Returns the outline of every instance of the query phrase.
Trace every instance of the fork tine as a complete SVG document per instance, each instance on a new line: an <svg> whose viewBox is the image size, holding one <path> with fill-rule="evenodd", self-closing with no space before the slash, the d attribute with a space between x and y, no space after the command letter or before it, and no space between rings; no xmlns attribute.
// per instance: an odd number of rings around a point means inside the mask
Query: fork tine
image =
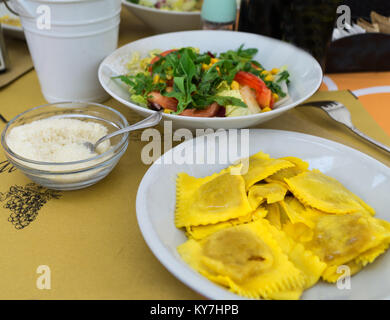
<svg viewBox="0 0 390 320"><path fill-rule="evenodd" d="M334 103L334 101L329 101L331 100L327 101L326 100L324 101L317 101L309 102L302 104L298 105L301 107L302 106L309 106L320 107L331 104L332 103Z"/></svg>
<svg viewBox="0 0 390 320"><path fill-rule="evenodd" d="M336 101L330 101L330 102L321 106L322 109L332 110L340 108L344 108L344 106L340 103Z"/></svg>

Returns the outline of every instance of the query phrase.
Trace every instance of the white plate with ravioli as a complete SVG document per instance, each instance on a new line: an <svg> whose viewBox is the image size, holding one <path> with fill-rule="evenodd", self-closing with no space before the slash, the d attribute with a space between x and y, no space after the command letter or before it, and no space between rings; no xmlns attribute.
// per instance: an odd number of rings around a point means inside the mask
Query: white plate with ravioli
<svg viewBox="0 0 390 320"><path fill-rule="evenodd" d="M130 93L130 86L118 80L111 79L115 75L125 75L130 73L129 64L136 54L141 59L146 58L154 50L164 51L190 47L198 49L201 54L209 52L217 56L229 50L237 51L242 45L244 49L256 49L257 53L252 57L254 61L260 63L265 71L270 72L275 69L281 70L285 67L289 74L289 83L286 87L289 99L279 105L269 112L260 112L245 115L220 117L216 116L206 117L177 115L177 114L164 113L164 118L172 121L176 127L195 129L200 128L221 128L225 129L250 127L272 119L293 108L312 96L318 89L322 81L322 70L317 61L310 55L304 51L288 43L259 35L239 32L221 31L186 31L159 35L142 39L128 44L118 49L104 60L99 67L99 80L104 89L115 99L141 115L146 116L155 112L149 108L147 104L143 106L132 97L140 95L138 94ZM196 90L191 94L185 94L195 100L195 94L201 90ZM168 91L160 91L165 97ZM249 97L246 101L249 109L250 101ZM177 92L175 79L173 89Z"/></svg>
<svg viewBox="0 0 390 320"><path fill-rule="evenodd" d="M203 178L217 173L226 168L233 162L241 158L237 151L245 146L250 156L261 151L269 155L273 159L288 157L296 157L308 162L310 170L317 169L326 175L335 179L375 210L375 217L390 222L389 202L390 180L390 169L376 160L358 151L337 143L317 137L293 132L274 130L252 129L249 135L249 143L245 143L245 138L239 130L239 137L229 134L230 150L223 139L212 140L213 134L187 141L166 153L150 167L139 186L136 203L137 217L140 229L147 244L159 261L175 276L185 284L200 294L211 299L245 299L245 297L234 293L226 287L209 280L185 262L176 249L188 240L185 229L175 227L176 191L176 182L179 174L184 173L197 178ZM384 252L351 278L349 283L341 281L338 286L334 283L328 283L322 280L303 292L300 299L390 299L390 278L388 270L390 269L390 252ZM206 148L206 141L215 141L215 146ZM215 157L216 161L206 161L207 157L211 160Z"/></svg>

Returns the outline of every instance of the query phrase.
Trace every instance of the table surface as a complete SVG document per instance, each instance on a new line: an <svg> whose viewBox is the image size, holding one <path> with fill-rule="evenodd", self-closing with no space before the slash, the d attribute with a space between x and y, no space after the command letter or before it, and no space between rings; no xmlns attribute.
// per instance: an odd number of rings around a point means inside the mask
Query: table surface
<svg viewBox="0 0 390 320"><path fill-rule="evenodd" d="M0 266L3 275L0 279L0 299L197 299L201 297L174 278L155 258L145 244L138 228L135 214L135 198L138 186L148 167L141 162L139 155L145 143L141 142L137 133L131 136L129 149L113 172L105 180L90 188L78 191L58 193L58 200L53 193L53 199L44 204L36 219L26 229L16 230L6 219L10 212L2 203L0 210L0 251L2 255ZM390 145L390 72L378 73L369 73L326 75L320 92L315 95L316 100L337 99L343 102L350 110L358 128L384 143ZM296 131L312 134L340 142L362 151L390 166L390 156L356 137L344 127L335 123L318 110L301 110L297 108L261 127ZM8 119L29 108L46 103L40 91L37 75L34 69L0 91L0 111ZM121 25L119 46L152 34L150 29L124 10ZM19 172L10 170L2 161L0 180L0 193L2 197L11 186L27 189L30 181ZM52 290L39 290L35 285L38 275L36 270L38 265L49 265L52 272ZM139 117L111 98L105 104L116 108L132 122L137 121ZM346 91L339 90L351 90L358 100Z"/></svg>

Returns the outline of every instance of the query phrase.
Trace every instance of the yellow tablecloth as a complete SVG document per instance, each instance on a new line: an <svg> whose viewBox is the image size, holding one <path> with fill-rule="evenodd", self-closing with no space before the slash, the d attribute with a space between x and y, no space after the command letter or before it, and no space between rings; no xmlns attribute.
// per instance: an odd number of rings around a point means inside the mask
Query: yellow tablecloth
<svg viewBox="0 0 390 320"><path fill-rule="evenodd" d="M148 167L141 162L140 152L145 143L139 140L138 132L132 134L128 150L112 173L100 183L85 190L66 192L54 192L34 185L17 170L13 170L0 154L0 269L2 273L0 280L0 299L197 299L201 297L176 279L157 261L144 242L136 222L135 201L138 186ZM370 155L390 166L390 156L358 138L341 125L336 123L320 110L306 107L293 110L261 127L303 132L323 137L349 145ZM0 90L0 113L8 120L26 109L44 103L35 71L31 71L10 85ZM312 100L339 100L348 107L358 128L384 143L390 144L390 138L362 104L349 91L317 92ZM121 29L120 45L147 35L151 32L132 17L125 14ZM38 289L36 282L39 276L36 269L42 265L51 268L51 289ZM138 121L139 117L116 101L110 99L105 103L120 111L132 122ZM19 230L14 227L20 221L28 221L28 226ZM42 207L34 205L37 200L41 201Z"/></svg>

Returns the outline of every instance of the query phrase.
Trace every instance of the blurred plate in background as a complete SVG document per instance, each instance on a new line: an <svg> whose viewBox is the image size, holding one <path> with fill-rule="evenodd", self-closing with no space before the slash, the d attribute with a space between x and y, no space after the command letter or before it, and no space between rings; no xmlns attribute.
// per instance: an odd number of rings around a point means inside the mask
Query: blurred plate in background
<svg viewBox="0 0 390 320"><path fill-rule="evenodd" d="M157 33L163 33L177 31L192 30L201 29L201 19L200 12L188 12L172 11L162 10L154 8L150 8L145 6L132 3L126 0L121 0L126 9L133 13L137 17Z"/></svg>
<svg viewBox="0 0 390 320"><path fill-rule="evenodd" d="M2 24L3 29L5 34L11 36L15 38L23 39L25 38L23 29L21 25L19 17L18 17L8 10L4 4L5 3L0 3L0 21Z"/></svg>

